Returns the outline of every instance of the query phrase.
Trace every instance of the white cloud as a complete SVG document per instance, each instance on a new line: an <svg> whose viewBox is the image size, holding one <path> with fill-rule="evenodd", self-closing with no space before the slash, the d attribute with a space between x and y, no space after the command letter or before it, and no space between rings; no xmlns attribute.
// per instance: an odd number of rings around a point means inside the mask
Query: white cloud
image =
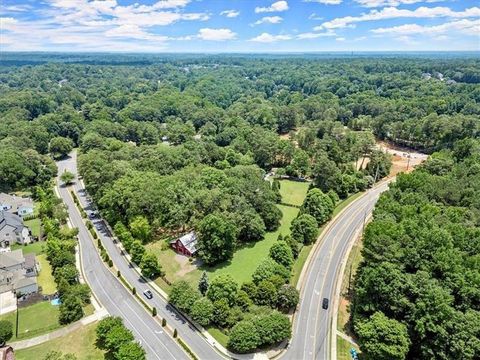
<svg viewBox="0 0 480 360"><path fill-rule="evenodd" d="M255 13L275 12L280 12L285 11L289 9L287 1L278 1L271 4L271 6L267 7L256 7L255 9Z"/></svg>
<svg viewBox="0 0 480 360"><path fill-rule="evenodd" d="M393 7L389 7L381 10L374 10L356 17L350 16L335 19L325 22L321 25L314 28L315 31L326 29L334 29L350 27L354 27L356 23L367 21L373 21L398 18L429 18L444 17L461 18L476 17L480 16L480 7L475 7L469 8L462 11L454 11L447 7L435 7L431 8L425 7L420 7L414 10L400 9Z"/></svg>
<svg viewBox="0 0 480 360"><path fill-rule="evenodd" d="M206 28L201 28L198 33L197 37L203 40L218 41L232 40L235 39L237 34L229 29L225 28L218 29Z"/></svg>
<svg viewBox="0 0 480 360"><path fill-rule="evenodd" d="M233 10L226 10L221 12L220 15L223 15L229 18L233 18L237 17L240 13L239 11L235 10L231 9Z"/></svg>
<svg viewBox="0 0 480 360"><path fill-rule="evenodd" d="M342 3L342 0L304 0L304 2L312 2L319 3L327 5L338 5Z"/></svg>
<svg viewBox="0 0 480 360"><path fill-rule="evenodd" d="M259 25L265 23L275 24L279 23L283 21L283 18L279 16L272 16L270 17L264 17L252 24L253 25Z"/></svg>
<svg viewBox="0 0 480 360"><path fill-rule="evenodd" d="M263 33L257 36L249 40L254 42L269 43L279 41L289 40L293 38L289 35L274 35L267 33Z"/></svg>
<svg viewBox="0 0 480 360"><path fill-rule="evenodd" d="M422 2L428 3L441 2L446 0L355 0L357 3L364 7L371 8L377 7L394 6L405 5L409 5Z"/></svg>
<svg viewBox="0 0 480 360"><path fill-rule="evenodd" d="M319 33L309 32L305 33L301 33L297 35L297 38L300 39L313 39L321 37L327 37L338 36L332 31L327 31L329 32Z"/></svg>
<svg viewBox="0 0 480 360"><path fill-rule="evenodd" d="M412 35L432 35L455 32L459 32L466 35L478 36L480 33L480 20L473 20L463 19L457 21L447 22L441 25L429 26L424 26L416 24L407 24L386 28L382 28L372 29L371 32L378 34Z"/></svg>
<svg viewBox="0 0 480 360"><path fill-rule="evenodd" d="M323 20L324 18L319 16L315 13L312 13L308 18L308 19L315 20Z"/></svg>
<svg viewBox="0 0 480 360"><path fill-rule="evenodd" d="M338 37L334 40L341 42L347 40L343 37Z"/></svg>

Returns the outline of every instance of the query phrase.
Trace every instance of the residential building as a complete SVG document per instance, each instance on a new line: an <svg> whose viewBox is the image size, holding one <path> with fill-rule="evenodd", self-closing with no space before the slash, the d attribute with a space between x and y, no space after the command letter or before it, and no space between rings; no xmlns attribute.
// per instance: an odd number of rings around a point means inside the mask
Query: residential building
<svg viewBox="0 0 480 360"><path fill-rule="evenodd" d="M192 231L175 240L171 240L170 244L175 251L180 254L188 256L194 256L197 251L197 244L198 240L196 234Z"/></svg>
<svg viewBox="0 0 480 360"><path fill-rule="evenodd" d="M22 217L32 215L34 211L34 205L32 199L28 198L18 197L20 196L11 195L4 193L0 193L0 211L3 210L11 213L16 214Z"/></svg>
<svg viewBox="0 0 480 360"><path fill-rule="evenodd" d="M22 218L17 215L8 212L3 209L0 213L0 247L7 247L14 243L23 244L27 244L31 242L31 238L29 229L23 223Z"/></svg>
<svg viewBox="0 0 480 360"><path fill-rule="evenodd" d="M36 278L40 270L40 266L36 259L35 254L28 254L24 256L21 248L13 251L4 253L0 253L0 294L7 292L13 292L17 294L23 294L36 293L38 290L38 286Z"/></svg>

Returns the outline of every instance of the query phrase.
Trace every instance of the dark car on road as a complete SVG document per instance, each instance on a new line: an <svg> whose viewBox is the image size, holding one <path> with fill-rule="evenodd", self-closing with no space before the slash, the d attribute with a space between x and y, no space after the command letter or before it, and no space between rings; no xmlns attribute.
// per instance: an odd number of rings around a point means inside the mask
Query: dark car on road
<svg viewBox="0 0 480 360"><path fill-rule="evenodd" d="M324 309L328 309L329 302L328 298L323 298L322 304L322 308Z"/></svg>
<svg viewBox="0 0 480 360"><path fill-rule="evenodd" d="M145 290L143 293L146 298L148 299L152 299L153 297L153 293L149 290Z"/></svg>

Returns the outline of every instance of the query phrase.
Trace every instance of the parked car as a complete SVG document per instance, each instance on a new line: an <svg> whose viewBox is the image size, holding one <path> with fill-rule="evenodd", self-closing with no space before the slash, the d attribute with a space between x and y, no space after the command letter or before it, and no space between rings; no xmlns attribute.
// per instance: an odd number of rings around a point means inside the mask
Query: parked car
<svg viewBox="0 0 480 360"><path fill-rule="evenodd" d="M324 309L328 309L329 302L328 298L323 298L322 304L322 308Z"/></svg>
<svg viewBox="0 0 480 360"><path fill-rule="evenodd" d="M153 297L153 293L149 290L145 290L143 293L146 298L148 299L152 299Z"/></svg>

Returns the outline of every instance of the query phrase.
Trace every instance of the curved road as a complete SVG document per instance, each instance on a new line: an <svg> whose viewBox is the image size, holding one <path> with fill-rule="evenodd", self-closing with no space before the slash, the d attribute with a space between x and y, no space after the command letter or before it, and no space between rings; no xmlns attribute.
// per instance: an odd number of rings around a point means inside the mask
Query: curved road
<svg viewBox="0 0 480 360"><path fill-rule="evenodd" d="M330 350L332 341L336 341L336 332L332 334L330 330L336 304L334 300L336 284L340 269L345 258L348 249L355 239L358 233L362 229L365 220L372 211L381 193L389 188L387 183L383 183L369 190L366 194L349 205L334 221L322 236L322 243L318 246L306 271L301 293L301 300L296 314L292 339L283 359L313 359L326 360L331 358ZM328 298L330 303L327 311L322 308L322 298Z"/></svg>
<svg viewBox="0 0 480 360"><path fill-rule="evenodd" d="M362 228L366 217L371 213L380 194L388 188L388 184L384 183L370 190L363 196L349 205L336 219L322 236L322 242L316 249L306 270L301 292L301 300L295 318L293 336L286 352L282 355L282 359L302 360L307 359L330 360L331 341L336 341L336 334L330 332L335 306L334 296L337 279L347 251L358 233ZM79 237L85 275L92 290L110 314L121 316L147 351L148 359L184 359L188 357L174 340L163 332L162 328L131 295L116 278L106 269L93 244L86 227L67 189L59 186L60 195L68 207L71 220L74 226L80 229ZM115 266L130 284L136 287L139 294L148 288L155 294L152 300L144 299L157 309L159 316L167 319L168 323L177 329L180 336L196 354L202 360L224 359L199 332L149 286L138 275L121 252L100 219L94 222L100 237ZM77 174L76 154L74 151L70 157L57 163L60 175L65 169ZM89 205L85 191L77 180L73 186L83 206L88 209ZM331 302L328 310L322 309L322 298L328 298ZM244 358L252 358L254 354L238 356Z"/></svg>
<svg viewBox="0 0 480 360"><path fill-rule="evenodd" d="M72 225L79 228L79 244L85 278L100 303L105 307L109 314L122 317L126 326L132 330L136 338L146 350L148 359L189 359L189 357L178 344L167 334L161 326L134 298L118 279L106 268L97 251L82 218L73 201L68 189L57 184L58 192L67 206ZM152 300L145 300L157 308L158 316L166 318L169 325L177 329L180 337L187 342L192 350L202 359L223 359L195 329L151 289L155 295ZM139 294L149 288L139 277L135 270L129 266L128 262L116 246L111 238L103 228L101 222L97 221L95 225L104 245L116 267L121 271L122 275L131 285L135 286ZM59 176L66 170L77 175L76 153L72 152L70 157L57 162ZM83 206L88 207L84 191L79 184L78 179L75 178L74 188Z"/></svg>

